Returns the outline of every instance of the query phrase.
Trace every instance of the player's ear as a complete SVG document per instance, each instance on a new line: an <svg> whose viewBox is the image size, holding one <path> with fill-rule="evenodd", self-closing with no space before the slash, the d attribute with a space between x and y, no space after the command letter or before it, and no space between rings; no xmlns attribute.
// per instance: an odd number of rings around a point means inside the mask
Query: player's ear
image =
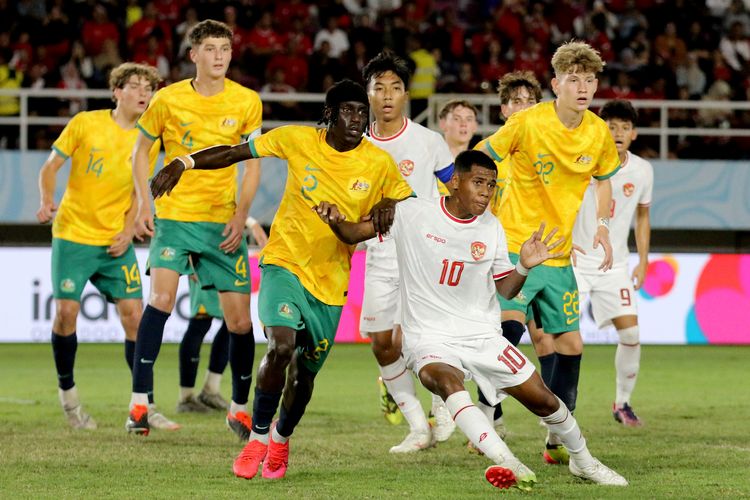
<svg viewBox="0 0 750 500"><path fill-rule="evenodd" d="M633 128L631 132L631 141L635 141L638 136L638 132L637 129Z"/></svg>
<svg viewBox="0 0 750 500"><path fill-rule="evenodd" d="M458 171L454 170L454 172L452 176L447 185L447 187L449 187L451 194L458 188L459 182L459 175Z"/></svg>

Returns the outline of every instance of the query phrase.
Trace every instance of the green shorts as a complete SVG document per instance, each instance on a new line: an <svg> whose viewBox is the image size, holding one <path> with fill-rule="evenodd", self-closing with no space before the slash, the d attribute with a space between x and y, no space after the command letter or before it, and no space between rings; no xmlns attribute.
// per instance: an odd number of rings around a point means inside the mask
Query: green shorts
<svg viewBox="0 0 750 500"><path fill-rule="evenodd" d="M259 319L265 327L284 326L298 331L297 338L298 359L312 372L317 373L322 367L333 345L343 307L328 305L320 301L306 290L295 275L286 269L273 265L261 265L261 280L258 304Z"/></svg>
<svg viewBox="0 0 750 500"><path fill-rule="evenodd" d="M163 219L155 219L155 235L150 244L148 268L166 268L185 275L196 273L203 288L213 288L219 291L229 291L250 294L251 290L248 262L248 251L244 237L237 251L227 254L218 247L225 238L222 234L225 224L205 222L185 222ZM192 266L189 258L192 257Z"/></svg>
<svg viewBox="0 0 750 500"><path fill-rule="evenodd" d="M191 319L200 315L215 318L223 318L223 313L219 299L219 293L214 289L203 289L199 282L189 277L190 315Z"/></svg>
<svg viewBox="0 0 750 500"><path fill-rule="evenodd" d="M51 270L54 298L79 301L86 282L89 281L111 302L121 299L142 299L142 282L132 243L124 254L115 258L106 253L108 246L85 245L53 237L52 246L52 263Z"/></svg>
<svg viewBox="0 0 750 500"><path fill-rule="evenodd" d="M541 320L545 333L556 334L579 330L579 301L578 288L572 266L559 267L540 265L531 270L527 279L518 295L509 301L498 295L502 311L512 310L522 312L526 315L527 321L534 318L536 314ZM518 259L518 254L510 253L510 260L515 264Z"/></svg>

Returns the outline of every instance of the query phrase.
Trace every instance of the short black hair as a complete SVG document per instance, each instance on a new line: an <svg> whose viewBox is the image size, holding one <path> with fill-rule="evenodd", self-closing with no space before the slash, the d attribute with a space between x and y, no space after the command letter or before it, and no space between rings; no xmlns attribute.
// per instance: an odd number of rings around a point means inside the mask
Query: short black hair
<svg viewBox="0 0 750 500"><path fill-rule="evenodd" d="M629 101L620 99L608 101L599 112L600 116L603 120L618 119L624 121L629 121L634 127L637 123L638 115L636 110Z"/></svg>
<svg viewBox="0 0 750 500"><path fill-rule="evenodd" d="M363 103L369 109L369 102L366 91L362 85L349 79L344 79L331 86L326 93L323 118L317 123L328 125L334 125L338 116L338 108L341 103L346 102L356 102Z"/></svg>
<svg viewBox="0 0 750 500"><path fill-rule="evenodd" d="M231 42L233 38L233 32L225 23L210 19L206 19L193 26L188 36L191 48L197 49L206 38L226 38Z"/></svg>
<svg viewBox="0 0 750 500"><path fill-rule="evenodd" d="M362 70L362 74L365 85L369 85L371 79L380 76L390 70L401 79L407 90L409 86L411 73L407 61L397 55L389 49L385 49L367 63Z"/></svg>
<svg viewBox="0 0 750 500"><path fill-rule="evenodd" d="M497 171L497 167L494 161L487 155L484 152L476 150L467 150L458 154L455 159L454 162L455 171L459 173L469 173L474 165L482 168L486 168L490 170Z"/></svg>

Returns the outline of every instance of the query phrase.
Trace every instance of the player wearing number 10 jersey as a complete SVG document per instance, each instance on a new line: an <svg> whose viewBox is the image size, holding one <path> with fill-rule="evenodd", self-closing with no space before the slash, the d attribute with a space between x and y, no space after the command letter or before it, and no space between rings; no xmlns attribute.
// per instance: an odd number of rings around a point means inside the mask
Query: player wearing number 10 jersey
<svg viewBox="0 0 750 500"><path fill-rule="evenodd" d="M455 160L456 173L450 182L454 196L433 200L414 198L399 203L390 233L395 241L399 264L402 308L403 350L408 366L414 370L426 388L443 399L457 425L478 448L496 464L485 471L485 478L499 488L517 487L528 491L536 481L535 474L519 461L496 433L491 423L473 403L463 381L472 378L493 405L509 393L539 416L552 432L570 450L570 473L603 484L625 486L627 481L592 457L575 419L565 406L544 384L529 360L500 334L500 309L495 293L512 298L522 287L530 268L563 253L550 253L563 243L563 238L551 242L556 228L544 237L544 223L522 244L515 269L509 258L503 228L493 215L485 212L495 188L497 172L492 160L479 151L464 151ZM375 236L372 222L349 223L345 221L335 205L321 203L317 211L342 241L350 244Z"/></svg>
<svg viewBox="0 0 750 500"><path fill-rule="evenodd" d="M74 381L73 370L77 345L76 322L84 286L88 280L110 301L115 302L125 333L125 358L132 369L135 341L142 308L141 279L132 243L135 209L133 201L133 182L130 170L130 158L138 133L135 124L138 117L146 108L159 81L155 68L133 63L125 63L111 70L110 83L116 108L79 113L70 121L53 145L53 150L42 168L39 181L41 205L37 215L39 222L46 223L54 217L52 251L52 280L56 309L51 340L58 375L59 397L70 425L76 428L96 428L94 420L82 409ZM56 173L70 156L72 164L66 190L56 215L54 199ZM148 164L152 169L160 146L156 143L148 156Z"/></svg>

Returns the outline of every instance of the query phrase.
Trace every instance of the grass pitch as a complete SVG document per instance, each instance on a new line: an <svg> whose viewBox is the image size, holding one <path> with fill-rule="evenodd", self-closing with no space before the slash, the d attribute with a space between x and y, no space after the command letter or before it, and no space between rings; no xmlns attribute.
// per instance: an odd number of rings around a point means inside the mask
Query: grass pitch
<svg viewBox="0 0 750 500"><path fill-rule="evenodd" d="M88 432L68 429L57 400L56 381L49 345L0 345L0 498L235 498L472 498L493 495L528 495L515 490L496 490L482 478L489 461L466 452L461 431L434 449L407 456L390 456L387 450L407 433L407 425L391 426L379 415L375 363L367 345L337 345L319 377L312 402L291 441L290 467L286 478L280 481L235 479L230 464L242 446L225 427L222 415L178 415L173 412L178 393L177 346L164 345L156 367L156 399L161 410L184 426L179 432L154 431L146 438L126 435L124 425L131 384L121 345L79 345L75 378L85 406L99 424L99 430ZM645 346L633 406L646 424L640 429L623 428L613 421L610 410L614 393L613 346L587 346L584 356L576 414L593 454L625 476L632 485L623 489L587 484L571 476L565 467L544 465L541 456L544 434L534 417L512 400L505 405L509 447L537 474L539 483L530 495L543 498L750 498L750 456L748 391L750 347L687 347ZM223 393L230 394L230 377L224 377ZM420 388L424 408L428 407L429 395ZM201 383L207 356L206 347L199 377ZM257 348L256 361L266 349L263 344Z"/></svg>

